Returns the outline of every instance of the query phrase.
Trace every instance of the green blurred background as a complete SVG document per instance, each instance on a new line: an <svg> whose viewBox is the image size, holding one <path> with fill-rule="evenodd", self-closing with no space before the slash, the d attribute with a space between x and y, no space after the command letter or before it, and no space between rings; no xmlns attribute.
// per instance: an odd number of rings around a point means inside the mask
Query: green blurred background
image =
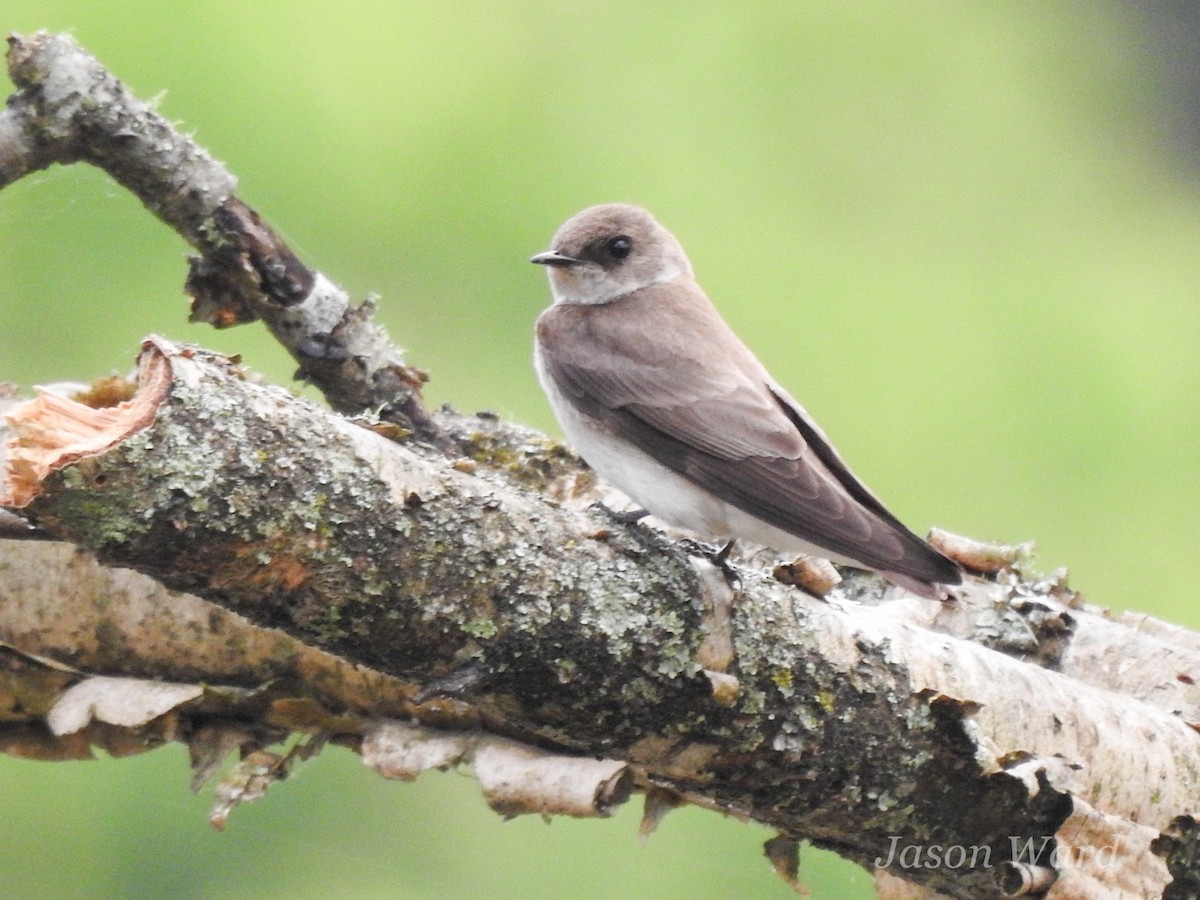
<svg viewBox="0 0 1200 900"><path fill-rule="evenodd" d="M1037 539L1045 569L1065 565L1090 599L1200 627L1196 605L1200 348L1200 184L1186 111L1172 104L1194 40L1159 10L1105 2L608 3L494 2L186 3L5 0L0 30L72 29L78 40L234 170L247 199L311 262L356 294L380 293L382 319L413 362L431 371L430 399L470 411L484 408L556 432L530 367L531 322L549 298L542 271L526 263L566 217L588 204L619 199L647 206L682 239L711 297L779 379L807 405L862 476L919 532L932 523L984 539ZM0 896L9 897L791 897L760 857L767 830L689 809L673 814L645 847L638 846L634 805L609 822L498 820L465 774L428 775L414 785L383 783L344 751L329 750L217 833L204 824L208 798L188 794L185 753L173 747L130 760L51 765L0 758ZM185 323L183 244L105 177L79 166L36 174L0 194L0 379L24 383L91 378L128 368L143 335L153 332L239 354L274 381L288 384L293 366L257 326L220 333ZM825 854L805 851L802 876L820 898L870 897L870 875Z"/></svg>

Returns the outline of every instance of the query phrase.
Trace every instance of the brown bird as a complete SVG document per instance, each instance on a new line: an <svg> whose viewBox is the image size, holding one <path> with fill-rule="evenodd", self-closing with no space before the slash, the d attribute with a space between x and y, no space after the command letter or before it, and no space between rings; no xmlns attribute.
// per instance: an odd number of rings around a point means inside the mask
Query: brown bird
<svg viewBox="0 0 1200 900"><path fill-rule="evenodd" d="M690 262L676 238L646 211L631 205L610 204L586 208L559 228L549 249L530 260L547 268L554 303L536 321L535 363L540 382L569 441L599 474L664 522L713 538L745 539L782 551L809 554L876 571L894 583L927 597L945 596L944 586L961 583L958 566L903 526L845 464L822 431L731 330L694 279Z"/></svg>

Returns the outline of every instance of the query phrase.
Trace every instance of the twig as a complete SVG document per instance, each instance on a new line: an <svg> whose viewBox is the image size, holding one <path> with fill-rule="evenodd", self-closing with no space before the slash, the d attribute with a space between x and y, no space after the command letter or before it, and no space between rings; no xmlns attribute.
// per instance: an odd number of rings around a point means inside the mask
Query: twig
<svg viewBox="0 0 1200 900"><path fill-rule="evenodd" d="M216 160L145 103L130 94L121 82L68 36L40 32L32 37L9 36L8 71L17 89L0 116L0 188L48 165L86 162L102 168L201 254L192 258L186 288L193 298L192 319L223 327L261 319L300 366L296 376L317 385L334 409L347 414L370 412L446 449L449 445L421 401L422 372L407 365L380 325L372 321L373 302L352 306L348 295L323 275L307 267L257 213L235 196L236 179Z"/></svg>

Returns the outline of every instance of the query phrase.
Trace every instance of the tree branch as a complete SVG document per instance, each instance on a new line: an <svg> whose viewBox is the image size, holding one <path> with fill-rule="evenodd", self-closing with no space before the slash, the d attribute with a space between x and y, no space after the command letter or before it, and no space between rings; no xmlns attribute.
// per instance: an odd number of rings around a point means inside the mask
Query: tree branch
<svg viewBox="0 0 1200 900"><path fill-rule="evenodd" d="M54 163L86 162L102 168L201 254L193 258L186 288L193 298L192 319L223 327L261 319L299 365L298 377L316 384L336 411L354 413L369 409L433 442L442 440L419 397L424 374L406 364L381 327L372 321L373 301L352 308L348 295L320 273L309 269L252 209L235 196L236 179L218 162L145 103L132 96L119 81L69 37L42 33L28 39L16 34L9 36L8 69L17 91L0 114L0 187Z"/></svg>
<svg viewBox="0 0 1200 900"><path fill-rule="evenodd" d="M733 586L711 563L651 527L623 525L590 506L602 489L577 459L540 435L491 418L426 413L414 377L366 314L293 257L256 215L232 197L232 178L176 134L67 38L11 38L10 67L19 90L0 119L0 186L53 161L101 164L203 252L191 275L202 317L221 325L262 317L343 413L378 406L400 427L354 422L245 379L233 361L156 338L145 342L132 397L83 404L50 392L12 410L3 487L7 509L100 561L53 544L0 540L0 557L17 573L0 584L0 640L13 649L0 698L0 733L9 752L80 751L69 735L122 748L121 737L188 740L202 773L237 745L253 760L226 779L222 802L262 792L266 773L314 750L308 743L266 760L254 754L282 731L306 731L353 745L380 771L398 777L464 760L532 785L568 757L601 757L598 767L573 766L582 787L538 799L496 793L497 809L602 814L634 785L647 794L647 823L681 800L754 819L780 830L768 853L786 873L801 837L869 867L879 864L882 895L898 876L949 896L987 898L1045 889L1047 897L1184 896L1196 886L1194 796L1200 638L1145 619L1110 620L1065 586L1063 577L1027 578L1011 568L968 582L957 607L924 602L859 573L820 601L773 578L768 554L739 561ZM167 678L154 690L87 674ZM426 729L484 729L481 738L446 737ZM110 566L135 568L183 596ZM119 603L95 602L119 588ZM379 717L416 719L404 728Z"/></svg>

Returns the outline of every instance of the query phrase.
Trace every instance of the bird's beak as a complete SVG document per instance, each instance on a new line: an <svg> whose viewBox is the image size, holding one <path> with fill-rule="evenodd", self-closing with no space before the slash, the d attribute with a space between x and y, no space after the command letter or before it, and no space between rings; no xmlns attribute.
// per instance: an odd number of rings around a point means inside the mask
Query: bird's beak
<svg viewBox="0 0 1200 900"><path fill-rule="evenodd" d="M531 263L559 268L571 266L580 262L580 260L563 254L557 251L552 250L537 254L530 258Z"/></svg>

